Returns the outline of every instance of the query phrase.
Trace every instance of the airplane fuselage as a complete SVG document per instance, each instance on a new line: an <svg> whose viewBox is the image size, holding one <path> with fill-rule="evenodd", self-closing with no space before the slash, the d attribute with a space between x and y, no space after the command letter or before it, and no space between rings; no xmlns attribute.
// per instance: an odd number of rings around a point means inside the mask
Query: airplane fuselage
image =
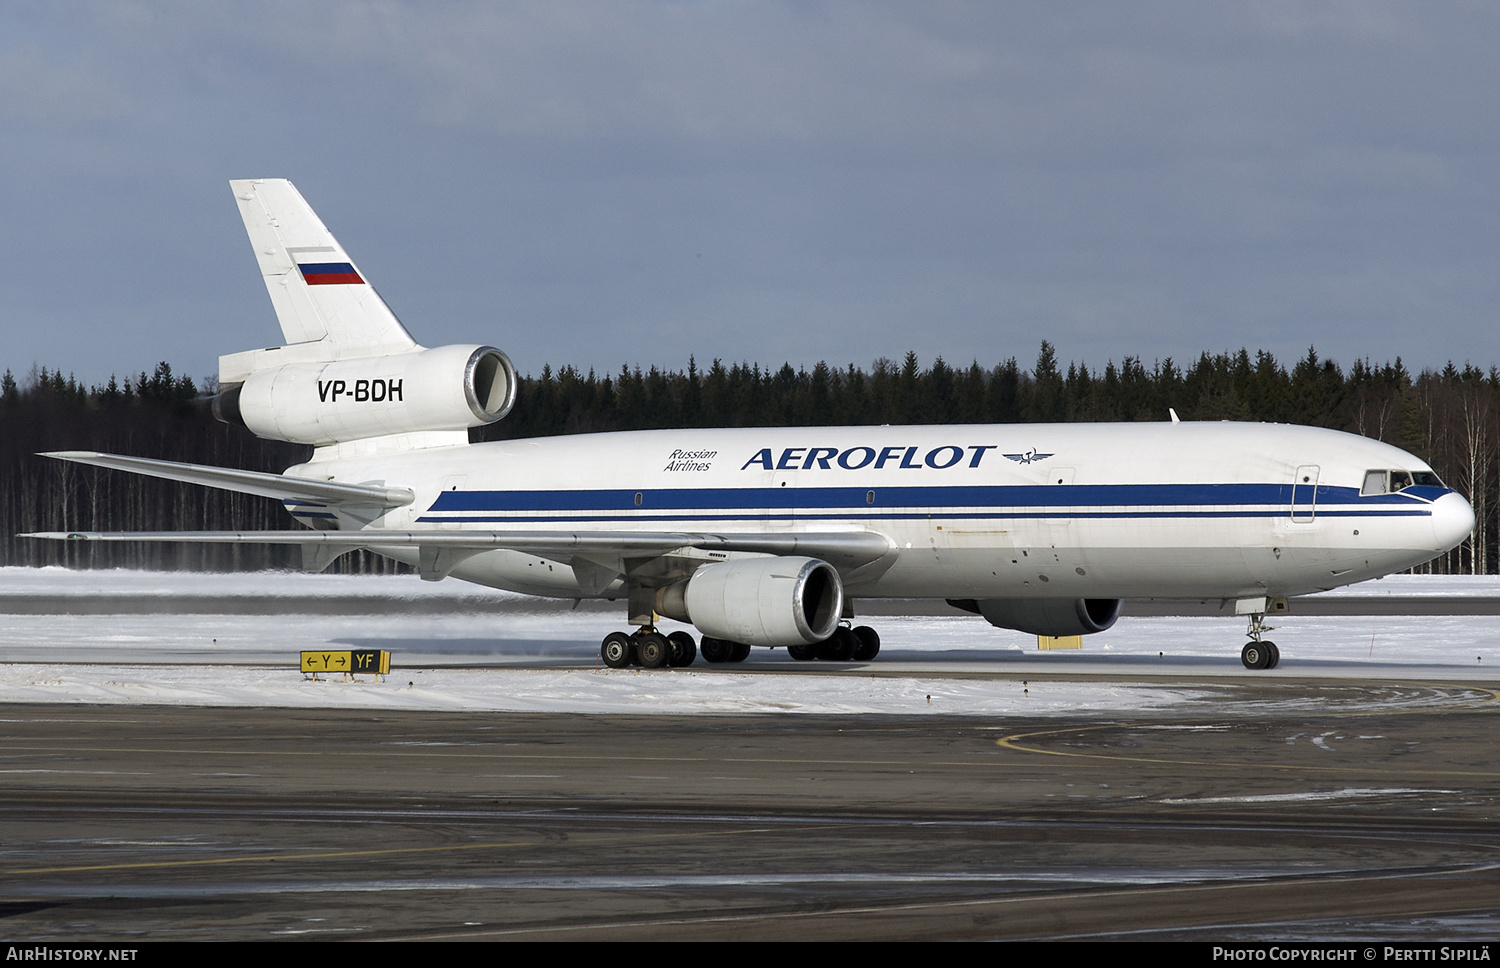
<svg viewBox="0 0 1500 968"><path fill-rule="evenodd" d="M647 431L519 440L361 456L334 456L331 449L288 475L411 488L417 500L376 517L302 505L289 508L298 519L317 528L461 531L465 529L736 532L876 532L891 544L886 558L844 576L850 597L1023 598L1234 598L1295 595L1339 586L1413 567L1454 546L1473 525L1467 502L1443 486L1413 486L1396 493L1360 493L1371 471L1427 472L1421 460L1380 441L1322 429L1273 424L1161 423L841 427ZM623 582L593 587L572 567L519 551L493 550L474 556L453 569L454 577L529 594L570 597L619 596ZM392 548L393 557L413 559L416 552Z"/></svg>

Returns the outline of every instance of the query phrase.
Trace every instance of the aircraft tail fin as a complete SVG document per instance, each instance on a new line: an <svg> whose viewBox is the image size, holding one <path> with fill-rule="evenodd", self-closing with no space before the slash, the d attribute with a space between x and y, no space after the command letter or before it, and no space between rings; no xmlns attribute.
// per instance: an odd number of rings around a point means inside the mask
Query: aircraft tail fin
<svg viewBox="0 0 1500 968"><path fill-rule="evenodd" d="M284 179L231 180L233 191L287 344L318 344L302 347L301 357L331 360L379 356L410 351L419 347L292 183Z"/></svg>

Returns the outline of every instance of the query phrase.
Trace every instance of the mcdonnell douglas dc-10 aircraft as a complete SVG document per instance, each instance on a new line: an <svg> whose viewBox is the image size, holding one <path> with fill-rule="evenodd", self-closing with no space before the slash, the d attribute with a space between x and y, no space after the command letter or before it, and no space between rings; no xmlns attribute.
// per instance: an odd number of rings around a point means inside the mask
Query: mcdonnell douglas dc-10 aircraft
<svg viewBox="0 0 1500 968"><path fill-rule="evenodd" d="M696 627L708 662L741 661L753 646L786 647L795 659L873 660L880 638L869 626L852 627L856 600L883 597L941 598L1002 628L1051 637L1096 633L1112 627L1126 598L1220 600L1250 619L1244 666L1274 668L1280 651L1264 637L1263 615L1284 609L1286 598L1408 569L1456 546L1474 527L1472 508L1419 459L1385 443L1325 429L1246 423L1058 424L666 430L470 444L468 430L503 419L513 405L518 377L507 354L489 345L418 346L290 181L268 179L231 182L286 344L222 356L216 414L265 438L313 445L312 459L277 475L86 452L50 453L60 459L280 499L304 529L267 532L45 533L33 537L118 541L237 542L301 545L305 568L318 572L343 552L362 547L407 563L431 581L449 577L538 596L625 599L631 632L610 632L601 645L609 666L688 666L701 648L690 633L657 631L661 616Z"/></svg>

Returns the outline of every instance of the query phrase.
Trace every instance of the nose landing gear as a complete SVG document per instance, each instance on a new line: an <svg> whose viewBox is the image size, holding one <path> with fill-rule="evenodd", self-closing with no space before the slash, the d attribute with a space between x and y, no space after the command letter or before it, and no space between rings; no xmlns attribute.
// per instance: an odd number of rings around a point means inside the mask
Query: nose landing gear
<svg viewBox="0 0 1500 968"><path fill-rule="evenodd" d="M1279 649L1272 641L1262 639L1263 633L1274 630L1263 623L1264 613L1257 613L1250 614L1248 633L1251 641L1243 647L1241 657L1242 663L1247 669L1264 670L1275 668L1279 662Z"/></svg>

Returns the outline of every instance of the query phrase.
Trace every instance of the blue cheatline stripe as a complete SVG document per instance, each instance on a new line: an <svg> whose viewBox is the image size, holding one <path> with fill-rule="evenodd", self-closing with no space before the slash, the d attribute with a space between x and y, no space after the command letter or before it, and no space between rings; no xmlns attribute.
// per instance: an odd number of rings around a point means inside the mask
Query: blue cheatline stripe
<svg viewBox="0 0 1500 968"><path fill-rule="evenodd" d="M1162 485L889 486L766 488L701 488L475 491L449 491L441 493L428 512L517 512L658 511L843 509L852 514L876 508L1002 508L1118 508L1290 506L1292 484L1168 484ZM1412 489L1403 493L1359 497L1355 488L1322 486L1316 489L1316 504L1422 505L1447 491L1433 488ZM1312 504L1299 496L1298 507Z"/></svg>
<svg viewBox="0 0 1500 968"><path fill-rule="evenodd" d="M474 523L487 522L530 523L589 522L605 525L651 521L674 522L715 521L779 521L976 520L1089 519L1134 519L1147 518L1208 519L1289 517L1289 511L1284 508L1273 510L1206 511L1172 510L1113 511L1069 511L1035 512L1028 511L963 513L936 509L930 512L898 512L818 514L792 512L776 514L765 512L747 514L737 510L706 514L634 514L604 517L586 514L426 515L417 518L418 522ZM1432 515L1429 509L1377 511L1317 511L1316 517L1423 517Z"/></svg>

